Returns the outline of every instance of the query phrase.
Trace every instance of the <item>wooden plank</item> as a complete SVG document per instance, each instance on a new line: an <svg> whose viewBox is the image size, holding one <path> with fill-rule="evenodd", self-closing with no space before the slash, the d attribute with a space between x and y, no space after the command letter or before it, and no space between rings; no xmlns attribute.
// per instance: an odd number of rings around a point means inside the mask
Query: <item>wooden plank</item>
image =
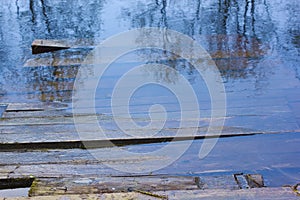
<svg viewBox="0 0 300 200"><path fill-rule="evenodd" d="M0 140L1 144L9 144L11 145L15 143L26 144L30 146L30 142L39 144L39 143L43 144L44 142L53 143L52 147L55 146L55 143L64 142L72 142L71 146L75 145L74 142L80 146L80 139L77 131L75 125L71 124L60 124L38 125L31 125L30 124L23 126L0 126L1 136ZM222 137L229 137L235 135L243 135L247 136L248 135L257 134L258 132L237 127L222 127ZM120 139L120 141L123 139L135 139L125 134L122 130L102 127L106 136L107 137L103 139ZM99 136L98 131L90 127L88 123L83 127L82 132L88 133L91 139L100 139ZM157 133L155 137L174 137L177 131L176 129L164 129ZM200 138L205 136L209 127L199 127L197 135ZM188 133L191 130L188 128L181 128ZM156 141L160 141L164 139L161 138ZM220 128L215 130L221 130ZM152 132L149 130L149 134ZM142 138L142 133L140 135Z"/></svg>
<svg viewBox="0 0 300 200"><path fill-rule="evenodd" d="M159 175L133 175L131 176L119 176L115 177L111 176L103 177L96 176L92 177L53 178L34 178L33 176L20 178L10 178L2 179L0 183L0 189L6 189L24 187L30 187L29 196L65 195L80 194L119 193L120 192L136 191L143 193L159 191L182 190L196 190L219 189L224 189L237 190L239 188L232 175L214 176L205 176L201 177L197 176L181 176ZM253 175L248 173L247 176L256 177L262 177L258 174ZM257 186L255 187L264 187L263 186ZM249 185L248 188L252 188Z"/></svg>
<svg viewBox="0 0 300 200"><path fill-rule="evenodd" d="M51 102L47 103L37 102L33 102L31 103L7 103L7 108L5 112L25 112L39 111L43 111L48 110L46 111L53 110L58 110L65 109L67 108L67 104L61 103L57 103Z"/></svg>
<svg viewBox="0 0 300 200"><path fill-rule="evenodd" d="M221 200L236 199L251 200L255 199L272 200L298 200L299 198L290 188L286 187L276 187L272 188L264 188L236 190L221 189L199 190L194 190L190 191L186 190L164 191L153 192L154 195L149 195L152 193L144 194L137 192L113 193L96 194L74 195L67 195L47 196L25 197L7 197L2 200L61 200L65 199L80 200L100 200L126 199L139 200L158 200L164 198L159 198L159 196L163 197L164 196L171 200L183 200L181 199L197 200L201 199L208 200Z"/></svg>
<svg viewBox="0 0 300 200"><path fill-rule="evenodd" d="M159 177L155 176L139 176L137 177L133 176L131 177L104 177L100 178L96 177L88 178L58 179L38 179L33 183L35 187L31 189L29 195L32 196L57 195L68 194L66 195L75 194L97 194L102 193L125 192L137 190L140 191L156 191L179 190L197 190L196 177L179 177L163 176ZM236 184L232 181L228 181L228 185L222 185L228 188L229 186L236 187Z"/></svg>
<svg viewBox="0 0 300 200"><path fill-rule="evenodd" d="M81 48L90 49L94 48L96 41L94 41L90 39L86 39L82 38L84 39L68 40L61 40L41 39L35 39L32 43L31 48L32 46L32 52L33 54L37 54L49 52L52 52L65 49L74 48Z"/></svg>
<svg viewBox="0 0 300 200"><path fill-rule="evenodd" d="M161 143L179 141L206 139L219 138L235 137L248 136L254 135L260 133L243 133L239 134L224 134L220 135L216 134L207 135L183 136L168 136L150 137L152 138L147 137L133 138L128 137L118 138L109 138L90 140L77 140L73 141L67 140L63 140L59 139L59 141L49 141L31 142L33 141L24 142L0 143L0 150L3 151L26 150L45 149L72 149L77 148L86 149L105 148L118 146L122 146L142 144L146 144ZM95 135L96 139L97 137L96 133Z"/></svg>
<svg viewBox="0 0 300 200"><path fill-rule="evenodd" d="M33 41L31 46L32 48L32 54L38 54L42 53L55 51L64 49L68 49L72 47L65 42L56 40L42 40L38 39Z"/></svg>

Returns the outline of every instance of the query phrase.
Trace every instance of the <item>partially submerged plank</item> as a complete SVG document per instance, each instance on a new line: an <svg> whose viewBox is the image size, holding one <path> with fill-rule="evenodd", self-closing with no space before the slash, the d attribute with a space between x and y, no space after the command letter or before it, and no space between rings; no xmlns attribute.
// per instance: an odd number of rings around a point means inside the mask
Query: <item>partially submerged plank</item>
<svg viewBox="0 0 300 200"><path fill-rule="evenodd" d="M63 103L56 103L52 102L46 103L38 102L34 102L32 103L7 103L8 106L7 107L5 111L6 112L25 112L40 111L44 111L66 109L67 107L67 105Z"/></svg>
<svg viewBox="0 0 300 200"><path fill-rule="evenodd" d="M54 51L65 49L68 49L72 47L66 43L67 42L56 40L44 40L38 39L33 41L31 46L32 48L32 52L33 54L37 54Z"/></svg>
<svg viewBox="0 0 300 200"><path fill-rule="evenodd" d="M49 52L52 52L65 49L74 48L94 48L96 42L90 39L83 39L65 40L61 40L41 39L35 39L32 43L31 48L32 46L32 52L33 54L37 54Z"/></svg>
<svg viewBox="0 0 300 200"><path fill-rule="evenodd" d="M105 148L118 146L122 146L142 144L148 144L170 142L178 141L195 140L204 139L221 138L234 137L249 136L261 133L241 133L239 134L222 134L198 135L192 136L194 135L188 136L190 135L182 136L168 136L142 137L134 138L130 137L116 138L107 138L91 140L76 140L72 141L68 140L58 141L49 141L31 142L33 141L23 142L0 143L0 150L3 151L24 150L47 149L72 149L77 148L86 149ZM97 138L97 135L94 136Z"/></svg>

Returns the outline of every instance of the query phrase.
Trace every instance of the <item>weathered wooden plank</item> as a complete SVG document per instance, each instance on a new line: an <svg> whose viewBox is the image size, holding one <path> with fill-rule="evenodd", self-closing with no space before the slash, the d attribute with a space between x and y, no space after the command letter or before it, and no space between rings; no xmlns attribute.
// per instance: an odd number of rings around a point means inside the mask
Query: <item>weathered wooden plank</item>
<svg viewBox="0 0 300 200"><path fill-rule="evenodd" d="M118 177L86 178L64 179L38 179L33 183L34 187L30 191L29 195L32 196L58 195L65 194L97 194L102 193L125 192L137 190L142 191L156 191L179 190L194 190L199 189L196 183L196 177L176 177L164 176L160 177L152 176L141 176L137 177L134 176L130 177ZM228 185L222 185L225 187L236 187L236 184L232 181L228 181Z"/></svg>
<svg viewBox="0 0 300 200"><path fill-rule="evenodd" d="M129 137L117 138L107 138L91 140L77 140L73 141L67 140L63 140L59 139L59 141L45 141L47 140L36 142L31 141L25 142L20 142L0 143L0 150L3 151L24 150L47 149L68 149L79 148L83 149L87 148L88 149L103 148L119 146L135 145L140 144L148 144L169 142L176 141L196 140L203 139L221 138L234 137L249 136L261 133L244 133L236 134L230 134L221 134L223 135L216 134L204 135L168 136L142 137L136 138ZM95 134L94 134L95 138L100 138Z"/></svg>
<svg viewBox="0 0 300 200"><path fill-rule="evenodd" d="M0 184L0 189L6 189L24 187L30 187L29 196L65 195L78 194L88 194L111 193L134 191L138 191L142 193L157 191L182 190L196 190L219 189L228 189L235 190L240 188L232 175L212 176L205 176L201 177L197 176L181 176L159 175L132 175L130 176L105 176L101 177L97 176L89 177L56 178L34 178L34 176L17 178L9 178L1 179ZM248 174L244 176L252 177L254 181L260 181L257 179L262 179L262 176L258 174ZM258 185L252 186L249 184L247 188L257 188L264 187L264 185Z"/></svg>
<svg viewBox="0 0 300 200"><path fill-rule="evenodd" d="M46 103L38 102L35 102L31 103L7 103L8 106L7 107L5 111L6 112L20 112L25 111L29 112L36 111L43 111L48 110L46 111L53 110L57 110L66 109L68 105L63 103L56 103L52 102Z"/></svg>
<svg viewBox="0 0 300 200"><path fill-rule="evenodd" d="M45 141L49 146L55 146L55 144L61 142L68 146L80 146L80 138L76 129L74 125L70 124L50 124L48 125L39 125L31 126L33 125L19 126L6 126L0 127L1 134L0 141L4 146L2 146L4 149L7 143L7 147L16 143L23 144L28 147L33 146L28 143L35 143L39 146L45 145ZM252 130L235 127L224 127L217 129L217 127L211 131L217 131L222 130L222 137L227 137L245 135L245 136L260 133ZM116 139L123 140L132 139L134 142L134 138L127 135L121 130L112 128L108 128L102 127L104 131L106 137L101 139ZM153 140L154 142L158 136L157 141L163 141L164 139L168 140L176 135L178 129L169 129L165 128L159 132ZM87 124L86 124L81 131L88 134L90 138L95 140L99 138L98 130L95 130ZM196 134L199 139L207 134L208 126L198 128L198 133ZM150 134L157 131L153 130L148 130L148 132L144 131L140 133L140 137L144 136L143 138L148 137L144 134ZM180 130L186 130L187 134L190 132L190 128L183 128ZM213 132L212 132L210 136L214 136ZM149 142L152 140L144 140ZM71 145L67 145L69 141ZM214 133L217 135L217 132Z"/></svg>
<svg viewBox="0 0 300 200"><path fill-rule="evenodd" d="M93 39L81 38L83 39L69 40L61 40L41 39L35 39L32 43L31 48L32 46L32 52L33 54L37 54L49 52L52 52L65 49L74 48L81 48L90 49L94 48L96 41L92 40Z"/></svg>
<svg viewBox="0 0 300 200"><path fill-rule="evenodd" d="M144 194L137 192L115 193L94 194L76 195L65 195L49 196L25 197L8 197L4 200L60 200L64 199L81 200L89 199L92 200L106 200L121 199L144 200L153 200L164 199L154 195L158 195L168 197L169 200L183 200L181 199L197 200L201 199L206 200L221 200L236 199L251 200L255 199L272 200L298 200L299 198L290 188L286 187L276 187L274 188L264 188L237 190L221 189L199 190L194 190L190 191L186 190L166 191L162 191L154 192L152 196L149 194Z"/></svg>
<svg viewBox="0 0 300 200"><path fill-rule="evenodd" d="M32 48L32 53L35 54L43 53L48 52L71 48L71 46L65 42L64 41L52 40L42 40L38 39L33 41L31 46Z"/></svg>

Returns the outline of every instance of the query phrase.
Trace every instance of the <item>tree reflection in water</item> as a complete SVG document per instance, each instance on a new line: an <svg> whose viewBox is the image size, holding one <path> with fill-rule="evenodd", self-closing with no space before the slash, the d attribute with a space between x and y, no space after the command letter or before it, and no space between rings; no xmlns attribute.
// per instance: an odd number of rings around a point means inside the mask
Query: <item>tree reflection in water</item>
<svg viewBox="0 0 300 200"><path fill-rule="evenodd" d="M264 88L270 75L276 73L275 67L280 64L293 72L299 80L299 18L299 8L297 0L282 2L263 0L247 0L243 1L233 0L191 0L173 1L169 0L137 1L129 0L121 2L117 1L92 0L88 1L82 0L73 1L49 0L33 0L19 1L14 2L8 1L1 1L0 22L0 58L1 64L0 85L1 101L6 101L14 99L13 94L17 92L22 94L31 93L27 98L36 98L35 94L42 94L47 84L47 90L52 91L52 98L37 96L41 100L60 100L64 93L54 92L63 89L55 85L51 86L49 80L54 81L58 70L50 67L27 70L20 69L26 59L32 57L29 48L32 41L37 38L52 39L69 39L88 38L98 41L116 33L135 28L148 27L159 27L172 29L191 36L201 44L212 56L221 72L225 82L231 82L245 80L255 82L257 90ZM174 68L183 70L193 80L194 69L174 55L166 54L164 63ZM51 53L47 57L53 60L58 59L64 59L65 54ZM171 74L163 72L154 72L161 78L171 81ZM65 74L70 74L70 69L62 68L59 72L61 78ZM69 85L72 80L65 81L61 79L60 86ZM155 57L158 52L148 52ZM151 62L155 59L148 55Z"/></svg>

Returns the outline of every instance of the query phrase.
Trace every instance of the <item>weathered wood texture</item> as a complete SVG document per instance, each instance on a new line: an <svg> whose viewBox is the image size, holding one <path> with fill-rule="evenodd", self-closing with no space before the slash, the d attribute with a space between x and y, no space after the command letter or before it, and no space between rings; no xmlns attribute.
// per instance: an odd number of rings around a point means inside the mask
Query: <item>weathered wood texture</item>
<svg viewBox="0 0 300 200"><path fill-rule="evenodd" d="M241 200L239 199L248 200L258 199L269 200L298 200L300 196L296 196L294 192L289 188L279 188L261 188L246 190L229 190L223 189L188 191L179 190L175 191L165 191L155 192L156 196L157 195L168 197L169 200L183 200L181 199L197 200L201 199L206 200ZM30 197L10 198L3 198L3 200L67 200L83 200L87 199L94 200L106 200L121 199L144 200L156 200L164 198L155 197L150 195L142 194L138 192L129 192L125 193L99 194L69 195L47 196Z"/></svg>
<svg viewBox="0 0 300 200"><path fill-rule="evenodd" d="M34 181L29 196L40 196L69 194L88 194L109 193L118 192L139 191L150 192L176 190L195 190L218 189L229 189L233 190L239 188L238 185L233 176L221 176L211 177L207 176L199 177L190 177L170 176L167 175L163 176L140 176L120 177L84 178L80 178L50 179L52 178L44 179L38 179ZM247 187L250 188L257 188L264 187L264 185L260 185L262 178L259 174L253 175L248 174L242 177L247 177ZM257 182L259 184L252 184L253 181ZM252 182L248 178L251 178Z"/></svg>

